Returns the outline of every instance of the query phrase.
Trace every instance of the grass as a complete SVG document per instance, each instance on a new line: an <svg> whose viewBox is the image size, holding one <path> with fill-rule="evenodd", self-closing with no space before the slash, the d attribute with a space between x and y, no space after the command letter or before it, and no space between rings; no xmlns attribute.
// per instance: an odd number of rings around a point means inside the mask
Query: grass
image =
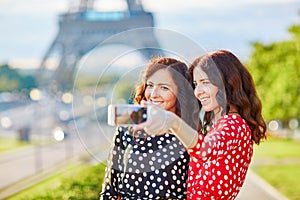
<svg viewBox="0 0 300 200"><path fill-rule="evenodd" d="M65 200L63 199L73 200L77 199L94 200L99 199L99 193L101 190L101 186L104 174L105 166L103 165L92 166L88 165L83 165L68 170L68 171L53 177L39 184L17 194L7 199L10 200L29 200L58 199Z"/></svg>
<svg viewBox="0 0 300 200"><path fill-rule="evenodd" d="M263 166L256 169L255 172L257 173L270 184L291 200L300 200L300 186L299 182L300 176L300 164L296 165L292 164L288 165L275 165Z"/></svg>
<svg viewBox="0 0 300 200"><path fill-rule="evenodd" d="M254 157L257 158L299 158L300 160L300 141L296 141L289 139L285 139L268 137L268 140L262 142L259 146L255 145L254 148Z"/></svg>
<svg viewBox="0 0 300 200"><path fill-rule="evenodd" d="M251 167L255 172L269 183L275 188L288 198L292 200L300 200L300 186L299 182L300 178L300 141L295 141L288 139L270 138L264 142L260 145L254 147L254 160L259 160L261 164L252 166ZM265 163L263 162L267 160L268 162ZM269 162L270 160L272 161L274 162Z"/></svg>
<svg viewBox="0 0 300 200"><path fill-rule="evenodd" d="M28 145L30 144L28 142L24 142L20 141L15 138L11 137L0 137L0 152L8 151L11 150L15 149L19 147L22 147Z"/></svg>
<svg viewBox="0 0 300 200"><path fill-rule="evenodd" d="M0 152L10 151L11 150L15 150L21 147L23 147L33 145L45 145L53 143L57 143L57 142L53 137L43 138L33 138L29 140L31 141L21 141L15 137L1 137L0 135Z"/></svg>

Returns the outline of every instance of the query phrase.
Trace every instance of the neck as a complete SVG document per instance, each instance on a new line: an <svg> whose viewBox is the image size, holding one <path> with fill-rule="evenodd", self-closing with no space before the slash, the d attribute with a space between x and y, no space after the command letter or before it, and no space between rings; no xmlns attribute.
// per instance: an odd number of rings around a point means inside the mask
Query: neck
<svg viewBox="0 0 300 200"><path fill-rule="evenodd" d="M234 114L238 114L238 110L235 106L231 105L230 104L229 112L227 113Z"/></svg>
<svg viewBox="0 0 300 200"><path fill-rule="evenodd" d="M212 120L212 124L215 124L221 116L221 112L222 114L221 110L220 108L218 112L214 112L214 116Z"/></svg>
<svg viewBox="0 0 300 200"><path fill-rule="evenodd" d="M231 114L240 115L236 108L234 107L230 107L230 109L228 113L229 114Z"/></svg>
<svg viewBox="0 0 300 200"><path fill-rule="evenodd" d="M219 107L218 111L214 111L214 118L212 120L212 124L215 124L221 116L221 111L223 110ZM228 113L229 114L234 114L239 115L238 111L237 111L236 107L232 106L231 105Z"/></svg>

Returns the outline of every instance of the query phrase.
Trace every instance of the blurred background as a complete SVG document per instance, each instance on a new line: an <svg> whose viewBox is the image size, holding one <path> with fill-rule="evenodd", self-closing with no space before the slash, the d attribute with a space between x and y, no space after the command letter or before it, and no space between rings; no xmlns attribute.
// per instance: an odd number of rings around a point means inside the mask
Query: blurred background
<svg viewBox="0 0 300 200"><path fill-rule="evenodd" d="M0 161L0 199L8 198L17 199L38 199L42 196L49 199L61 198L67 191L71 191L66 198L96 199L101 187L105 160L111 144L114 128L107 125L107 104L112 103L130 103L132 90L141 70L152 55L161 54L177 57L188 63L202 53L218 49L228 49L240 58L252 73L258 92L263 104L263 114L268 124L268 140L255 147L254 159L251 168L259 177L287 199L300 199L300 185L297 181L300 176L300 135L299 130L300 106L300 0L247 0L239 2L232 0L223 1L219 0L206 1L188 0L184 1L174 0L126 0L51 0L30 0L26 1L14 0L1 0L0 5ZM50 187L58 191L55 197ZM51 176L55 181L48 181Z"/></svg>

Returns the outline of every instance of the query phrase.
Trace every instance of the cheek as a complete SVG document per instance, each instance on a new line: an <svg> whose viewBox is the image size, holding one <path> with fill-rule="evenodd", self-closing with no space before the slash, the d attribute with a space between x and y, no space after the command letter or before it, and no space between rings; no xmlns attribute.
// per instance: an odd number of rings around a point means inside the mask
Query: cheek
<svg viewBox="0 0 300 200"><path fill-rule="evenodd" d="M144 95L147 101L150 97L150 95L151 93L147 88L144 93Z"/></svg>
<svg viewBox="0 0 300 200"><path fill-rule="evenodd" d="M198 97L198 92L196 88L194 90L194 96Z"/></svg>
<svg viewBox="0 0 300 200"><path fill-rule="evenodd" d="M215 101L218 105L217 100L217 96L218 90L216 88L212 88L211 96L213 97L214 103Z"/></svg>
<svg viewBox="0 0 300 200"><path fill-rule="evenodd" d="M170 94L165 95L164 99L165 97L165 101L166 100L171 104L175 104L176 102L176 96L172 93L168 93Z"/></svg>

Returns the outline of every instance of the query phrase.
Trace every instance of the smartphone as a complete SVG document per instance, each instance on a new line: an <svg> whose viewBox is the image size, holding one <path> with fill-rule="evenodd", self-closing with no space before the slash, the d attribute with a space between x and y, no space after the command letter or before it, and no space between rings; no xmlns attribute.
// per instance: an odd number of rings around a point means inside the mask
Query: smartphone
<svg viewBox="0 0 300 200"><path fill-rule="evenodd" d="M147 119L147 107L145 106L130 104L110 104L108 107L108 124L112 126L121 125L130 125L142 123L146 121Z"/></svg>

